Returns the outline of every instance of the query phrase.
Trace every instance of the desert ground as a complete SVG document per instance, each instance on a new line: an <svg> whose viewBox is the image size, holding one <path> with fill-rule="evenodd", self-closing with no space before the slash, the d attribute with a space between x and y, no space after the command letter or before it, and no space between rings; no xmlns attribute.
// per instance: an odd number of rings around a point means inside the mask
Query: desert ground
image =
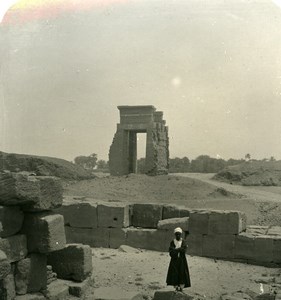
<svg viewBox="0 0 281 300"><path fill-rule="evenodd" d="M173 174L166 176L149 177L149 176L133 174L121 177L113 177L103 174L94 179L79 181L64 181L64 196L79 199L113 201L134 203L138 202L163 203L170 203L182 205L191 208L227 209L244 211L247 215L248 224L273 225L281 225L281 187L245 187L212 180L213 174L198 174L187 173L183 174ZM168 252L159 252L137 249L126 252L115 249L93 248L93 275L95 289L103 287L117 287L127 291L137 291L143 294L146 299L153 299L154 292L159 289L167 288L165 282L169 259ZM276 288L280 279L280 269L275 269L187 255L188 259L192 283L192 287L185 290L186 293L194 295L199 299L219 299L222 294L238 291L246 291L250 294L261 292L261 288L266 292Z"/></svg>

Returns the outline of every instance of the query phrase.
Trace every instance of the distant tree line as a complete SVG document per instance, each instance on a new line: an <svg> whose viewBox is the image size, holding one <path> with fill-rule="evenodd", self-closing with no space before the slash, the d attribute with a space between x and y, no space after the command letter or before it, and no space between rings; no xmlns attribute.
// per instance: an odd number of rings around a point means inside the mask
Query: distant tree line
<svg viewBox="0 0 281 300"><path fill-rule="evenodd" d="M74 158L74 164L78 165L87 170L94 171L96 170L105 172L109 172L109 169L108 162L104 160L98 160L97 154L94 153L88 156L78 156Z"/></svg>

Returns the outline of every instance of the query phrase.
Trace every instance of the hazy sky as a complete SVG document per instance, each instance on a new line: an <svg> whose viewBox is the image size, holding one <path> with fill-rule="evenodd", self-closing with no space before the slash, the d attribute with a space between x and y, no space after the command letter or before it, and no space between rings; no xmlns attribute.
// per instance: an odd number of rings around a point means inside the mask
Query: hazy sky
<svg viewBox="0 0 281 300"><path fill-rule="evenodd" d="M97 153L100 159L107 159L109 148L119 120L117 105L135 105L150 104L162 111L169 127L170 147L170 156L194 158L201 154L226 158L243 158L247 152L254 158L275 157L281 160L281 9L277 1L165 0L106 1L106 5L91 5L91 0L84 0L88 5L80 9L78 5L71 9L61 6L55 10L48 9L48 5L35 6L24 16L24 8L10 10L8 19L0 25L0 60L1 64L0 83L0 151L33 154L59 157L71 160L76 156ZM92 4L103 1L92 0Z"/></svg>

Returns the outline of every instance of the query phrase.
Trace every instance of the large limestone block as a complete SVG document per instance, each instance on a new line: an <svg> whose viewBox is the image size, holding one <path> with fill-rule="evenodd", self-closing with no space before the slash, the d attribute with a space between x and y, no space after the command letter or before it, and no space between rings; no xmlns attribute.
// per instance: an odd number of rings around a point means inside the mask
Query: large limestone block
<svg viewBox="0 0 281 300"><path fill-rule="evenodd" d="M19 207L8 207L0 206L0 222L2 225L2 230L0 230L0 237L4 238L10 236L14 235L19 232L22 226L24 215L22 211L21 211Z"/></svg>
<svg viewBox="0 0 281 300"><path fill-rule="evenodd" d="M0 280L0 299L7 300L11 300L15 299L16 295L14 279L14 277L13 273L9 273L3 280Z"/></svg>
<svg viewBox="0 0 281 300"><path fill-rule="evenodd" d="M62 185L60 179L55 177L43 176L31 176L20 173L0 173L0 205L6 206L15 205L23 206L27 210L32 210L39 211L52 209L61 206L63 197L63 190Z"/></svg>
<svg viewBox="0 0 281 300"><path fill-rule="evenodd" d="M269 235L276 236L280 236L281 238L281 227L279 226L273 226L271 227L270 227L267 233Z"/></svg>
<svg viewBox="0 0 281 300"><path fill-rule="evenodd" d="M128 228L127 231L127 240L126 244L132 247L158 251L168 251L170 243L174 236L170 236L166 231L153 229L146 229Z"/></svg>
<svg viewBox="0 0 281 300"><path fill-rule="evenodd" d="M208 234L238 234L241 232L246 230L246 216L244 213L236 211L211 211L209 215L208 226Z"/></svg>
<svg viewBox="0 0 281 300"><path fill-rule="evenodd" d="M109 247L115 249L119 248L120 246L125 244L126 243L126 239L127 235L126 234L126 230L122 228L110 228L109 231Z"/></svg>
<svg viewBox="0 0 281 300"><path fill-rule="evenodd" d="M163 215L162 219L178 218L189 217L190 210L187 208L181 206L173 205L164 205L163 208Z"/></svg>
<svg viewBox="0 0 281 300"><path fill-rule="evenodd" d="M194 210L190 212L189 221L189 230L191 234L208 234L208 224L210 212L205 210Z"/></svg>
<svg viewBox="0 0 281 300"><path fill-rule="evenodd" d="M55 212L64 216L64 221L65 225L78 228L97 228L97 206L96 204L86 203L64 203L61 207L55 210Z"/></svg>
<svg viewBox="0 0 281 300"><path fill-rule="evenodd" d="M64 283L66 282L59 280L55 280L57 281L54 281L47 286L46 290L42 291L43 295L49 300L60 300L69 299L69 288L67 284Z"/></svg>
<svg viewBox="0 0 281 300"><path fill-rule="evenodd" d="M26 213L25 216L23 225L22 232L26 234L27 238L28 251L31 252L47 253L61 249L65 246L66 242L64 224L64 220L62 215L49 213Z"/></svg>
<svg viewBox="0 0 281 300"><path fill-rule="evenodd" d="M11 267L10 263L7 258L6 254L2 251L0 249L0 280L1 280L8 275L11 269Z"/></svg>
<svg viewBox="0 0 281 300"><path fill-rule="evenodd" d="M202 252L203 250L203 235L199 234L190 234L186 236L186 241L188 246L187 251L188 254L198 256L203 256Z"/></svg>
<svg viewBox="0 0 281 300"><path fill-rule="evenodd" d="M110 229L108 228L95 228L91 229L79 228L65 227L66 237L67 243L79 243L91 246L92 247L101 247L108 248L110 243L109 238Z"/></svg>
<svg viewBox="0 0 281 300"><path fill-rule="evenodd" d="M129 205L118 203L104 203L102 204L98 204L97 208L98 220L98 227L113 228L119 228L131 226L130 225Z"/></svg>
<svg viewBox="0 0 281 300"><path fill-rule="evenodd" d="M27 245L26 236L22 234L18 234L18 235L11 236L6 238L0 239L0 250L2 250L7 256L7 258L10 263L18 261L25 257L27 254Z"/></svg>
<svg viewBox="0 0 281 300"><path fill-rule="evenodd" d="M252 256L254 261L258 262L262 262L269 263L273 262L273 241L274 241L272 237L266 235L262 235L260 236L256 236L256 237L254 241L254 251Z"/></svg>
<svg viewBox="0 0 281 300"><path fill-rule="evenodd" d="M63 281L69 288L69 294L75 296L75 297L84 298L89 290L93 284L94 283L92 278L90 277L88 277L88 278L81 282L76 282L67 280L63 280Z"/></svg>
<svg viewBox="0 0 281 300"><path fill-rule="evenodd" d="M95 300L143 300L143 298L141 294L137 292L129 291L125 291L125 290L118 287L102 287L95 289L95 291L94 296Z"/></svg>
<svg viewBox="0 0 281 300"><path fill-rule="evenodd" d="M162 217L163 205L153 204L134 204L132 210L132 224L134 227L151 228L157 228L158 221L162 219Z"/></svg>
<svg viewBox="0 0 281 300"><path fill-rule="evenodd" d="M27 293L31 293L38 292L45 289L47 285L47 258L45 254L32 253L28 257L17 262L15 270L15 277L16 291L18 295L23 295Z"/></svg>
<svg viewBox="0 0 281 300"><path fill-rule="evenodd" d="M30 293L32 294L21 295L17 295L15 299L16 300L44 300L46 299L43 294L39 293Z"/></svg>
<svg viewBox="0 0 281 300"><path fill-rule="evenodd" d="M153 300L190 300L194 299L194 297L185 293L180 293L173 290L165 289L161 290L159 290L154 293L154 297Z"/></svg>
<svg viewBox="0 0 281 300"><path fill-rule="evenodd" d="M274 263L281 264L281 238L274 238L273 241L273 254L272 252L273 259L272 259Z"/></svg>
<svg viewBox="0 0 281 300"><path fill-rule="evenodd" d="M171 233L173 233L175 228L178 227L179 227L184 231L188 231L189 229L189 217L186 217L182 218L173 218L169 219L161 220L158 222L157 227L160 230L166 230L170 232Z"/></svg>
<svg viewBox="0 0 281 300"><path fill-rule="evenodd" d="M248 260L253 258L255 246L255 236L252 235L247 233L243 233L236 236L235 242L235 246L234 253L235 258Z"/></svg>
<svg viewBox="0 0 281 300"><path fill-rule="evenodd" d="M246 227L246 233L257 236L260 235L266 235L269 229L269 226L250 225Z"/></svg>
<svg viewBox="0 0 281 300"><path fill-rule="evenodd" d="M58 278L63 279L71 279L75 281L81 282L87 278L91 274L92 270L92 257L91 250L90 246L86 245L78 244L68 244L65 248L51 253L48 256L48 265L49 263L57 274Z"/></svg>
<svg viewBox="0 0 281 300"><path fill-rule="evenodd" d="M220 234L222 235L204 235L203 238L203 243L202 252L203 256L209 257L220 258L234 258L235 236L233 235L224 235Z"/></svg>

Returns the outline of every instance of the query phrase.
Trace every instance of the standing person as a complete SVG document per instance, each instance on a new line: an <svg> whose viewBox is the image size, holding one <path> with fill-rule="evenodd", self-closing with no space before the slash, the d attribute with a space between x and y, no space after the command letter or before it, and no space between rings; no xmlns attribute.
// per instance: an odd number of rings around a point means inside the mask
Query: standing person
<svg viewBox="0 0 281 300"><path fill-rule="evenodd" d="M171 241L169 249L169 253L171 258L168 270L167 277L166 281L167 285L173 285L176 291L183 291L183 288L190 287L191 285L189 271L186 257L186 253L187 245L185 241L182 237L182 229L179 227L174 230L175 238Z"/></svg>

